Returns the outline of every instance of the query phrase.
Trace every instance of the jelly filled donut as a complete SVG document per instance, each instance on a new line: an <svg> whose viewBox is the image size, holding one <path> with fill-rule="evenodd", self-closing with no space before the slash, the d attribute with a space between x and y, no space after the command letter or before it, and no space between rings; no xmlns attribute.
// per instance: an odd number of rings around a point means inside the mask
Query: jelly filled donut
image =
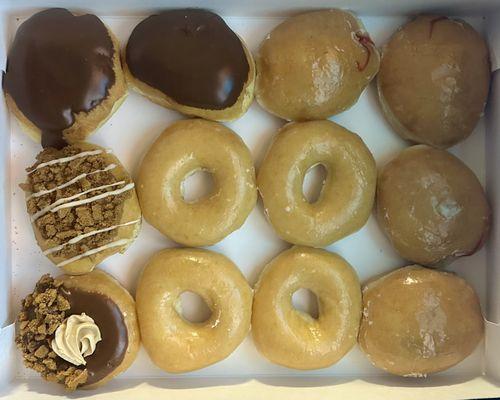
<svg viewBox="0 0 500 400"><path fill-rule="evenodd" d="M291 243L316 247L325 246L346 236L360 229L366 222L371 213L375 194L376 174L375 162L371 153L359 136L330 121L313 121L300 123L289 123L279 130L258 172L258 187L263 200L266 213L277 234L283 239ZM302 188L306 172L318 164L322 164L328 173L318 200L310 204L304 196Z"/></svg>
<svg viewBox="0 0 500 400"><path fill-rule="evenodd" d="M127 92L126 85L120 62L119 45L116 39L99 18L90 14L76 16L67 10L57 8L42 11L29 18L19 28L9 51L6 70L3 82L7 105L16 117L24 131L37 141L41 141L43 147L53 147L60 148L70 143L84 140L106 120L123 101Z"/></svg>
<svg viewBox="0 0 500 400"><path fill-rule="evenodd" d="M364 89L378 72L379 66L379 54L369 35L365 30L360 20L348 12L336 9L306 13L289 18L272 30L261 44L256 57L257 70L256 85L256 98L261 106L269 112L287 120L305 120L324 119L350 108L357 100Z"/></svg>
<svg viewBox="0 0 500 400"><path fill-rule="evenodd" d="M357 275L351 266L341 257L323 250L303 247L294 247L280 254L265 267L255 287L252 317L252 332L254 341L259 351L272 362L286 367L304 370L328 367L338 361L355 345L361 314L361 291ZM319 312L317 319L294 308L292 304L292 294L302 288L309 289L317 296Z"/></svg>
<svg viewBox="0 0 500 400"><path fill-rule="evenodd" d="M129 39L124 57L125 63L125 75L130 86L137 91L159 105L176 110L182 113L218 121L234 120L245 113L253 99L255 68L252 56L241 39L230 29L221 17L210 11L199 9L177 9L162 12L147 18L135 27Z"/></svg>
<svg viewBox="0 0 500 400"><path fill-rule="evenodd" d="M411 377L424 377L429 374L445 370L460 362L473 352L483 337L484 324L478 299L473 289L464 280L453 274L424 268L416 265L399 269L382 277L367 285L363 290L363 303L364 309L359 335L360 347L375 366L393 374Z"/></svg>
<svg viewBox="0 0 500 400"><path fill-rule="evenodd" d="M398 253L405 259L427 266L439 266L456 258L473 254L481 248L486 240L489 228L490 210L483 188L474 173L462 162L450 153L423 145L417 145L405 149L382 169L379 175L377 190L377 215L379 223Z"/></svg>
<svg viewBox="0 0 500 400"><path fill-rule="evenodd" d="M46 149L37 156L37 162L27 170L27 182L21 185L25 192L27 208L36 239L43 253L57 266L69 274L81 274L89 272L104 259L118 252L123 253L137 236L141 225L141 212L131 177L111 151L92 144L81 142L57 150L52 148Z"/></svg>
<svg viewBox="0 0 500 400"><path fill-rule="evenodd" d="M34 291L23 300L22 309L18 317L19 331L15 341L22 354L25 365L40 373L45 380L62 384L68 389L73 390L79 388L90 389L104 384L129 367L136 357L140 343L140 339L134 300L126 290L113 278L102 271L94 270L88 274L80 276L61 276L55 279L46 274L39 280Z"/></svg>
<svg viewBox="0 0 500 400"><path fill-rule="evenodd" d="M168 237L179 243L190 246L202 246L216 243L241 226L256 203L257 192L255 182L255 174L251 155L241 138L228 128L218 123L199 119L178 121L166 129L153 144L145 156L140 167L137 179L137 187L140 204L146 220ZM183 182L189 175L204 169L212 174L215 186L210 194L192 202L186 202L183 193Z"/></svg>
<svg viewBox="0 0 500 400"><path fill-rule="evenodd" d="M488 47L482 36L464 21L438 16L427 15L417 17L397 30L384 47L380 70L377 80L379 96L385 116L397 133L404 138L416 142L440 148L446 148L463 140L471 134L484 110L488 95L490 79L490 67Z"/></svg>
<svg viewBox="0 0 500 400"><path fill-rule="evenodd" d="M248 334L250 327L252 300L252 290L238 268L228 259L222 255L207 250L197 249L168 249L155 254L144 269L137 288L137 308L143 344L154 363L165 371L176 373L186 372L202 368L222 360L232 353ZM191 291L201 296L211 310L211 315L208 320L200 323L193 323L183 319L179 295L186 291Z"/></svg>

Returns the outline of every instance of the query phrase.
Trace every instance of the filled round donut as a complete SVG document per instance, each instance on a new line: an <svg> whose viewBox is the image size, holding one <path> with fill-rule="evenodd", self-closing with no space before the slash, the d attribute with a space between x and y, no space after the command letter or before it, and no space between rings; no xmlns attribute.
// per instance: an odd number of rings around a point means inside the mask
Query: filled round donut
<svg viewBox="0 0 500 400"><path fill-rule="evenodd" d="M337 9L331 9L306 13L288 18L269 33L260 46L256 59L257 68L256 89L256 97L261 106L269 112L287 120L305 120L324 119L350 108L358 99L364 89L378 72L379 66L379 53L360 21L351 13Z"/></svg>
<svg viewBox="0 0 500 400"><path fill-rule="evenodd" d="M44 147L63 148L66 144L84 140L103 123L118 107L126 97L127 89L120 62L119 43L97 16L89 14L75 16L66 9L56 8L45 10L35 14L25 21L18 29L8 54L7 66L3 81L7 104L18 120L23 130Z"/></svg>
<svg viewBox="0 0 500 400"><path fill-rule="evenodd" d="M137 189L140 203L145 219L152 225L168 237L179 243L190 246L202 246L216 243L241 226L256 203L257 194L253 162L249 151L239 136L221 124L200 119L178 121L166 129L153 144L145 156L140 167L137 179ZM214 183L212 192L208 195L192 202L185 201L183 193L183 181L192 174L202 170L212 173Z"/></svg>
<svg viewBox="0 0 500 400"><path fill-rule="evenodd" d="M128 368L135 360L140 344L140 337L134 301L128 292L114 278L99 270L95 270L85 275L76 276L63 275L54 279L48 275L44 275L38 282L34 291L23 300L22 309L18 317L19 330L15 341L22 353L25 365L40 373L44 379L64 385L69 390L95 388L104 384Z"/></svg>
<svg viewBox="0 0 500 400"><path fill-rule="evenodd" d="M460 362L473 352L483 337L484 324L479 301L473 289L461 278L451 273L443 272L412 265L394 271L368 284L363 290L363 303L364 309L359 335L359 344L369 359L375 366L393 374L411 377L421 377L447 369Z"/></svg>
<svg viewBox="0 0 500 400"><path fill-rule="evenodd" d="M47 148L37 155L37 162L27 169L27 181L21 185L25 192L27 209L36 239L43 253L57 266L69 274L82 274L90 271L106 258L118 252L124 253L137 236L141 226L141 212L131 177L111 151L96 145L83 142L79 142L61 149Z"/></svg>
<svg viewBox="0 0 500 400"><path fill-rule="evenodd" d="M471 134L484 110L488 95L490 79L490 67L488 47L482 36L464 21L433 15L420 16L409 22L396 31L384 47L380 69L377 79L379 96L385 116L397 133L404 138L416 142L440 148L447 148L463 140Z"/></svg>
<svg viewBox="0 0 500 400"><path fill-rule="evenodd" d="M264 356L274 363L291 368L304 370L324 368L336 363L355 345L361 314L361 293L359 281L355 271L342 257L324 250L297 246L282 252L266 266L260 276L255 288L252 316L252 333L255 345ZM319 313L317 318L294 308L292 304L292 296L298 289L310 289L317 297Z"/></svg>
<svg viewBox="0 0 500 400"><path fill-rule="evenodd" d="M258 177L258 187L263 200L266 214L277 233L281 238L291 243L316 247L325 246L358 230L365 224L371 213L374 200L376 180L376 166L372 155L359 136L330 121L324 120L299 123L289 123L279 130L259 170ZM319 164L323 165L328 173L318 199L315 203L309 203L303 193L303 181L308 170Z"/></svg>
<svg viewBox="0 0 500 400"><path fill-rule="evenodd" d="M255 69L253 58L242 39L233 32L219 15L207 10L191 8L169 10L148 17L135 27L129 39L124 57L125 64L124 68L127 81L132 88L159 105L176 110L182 113L218 121L234 120L244 114L253 100Z"/></svg>
<svg viewBox="0 0 500 400"><path fill-rule="evenodd" d="M489 228L490 210L484 190L474 173L461 161L450 153L424 145L416 145L404 150L380 171L377 189L377 215L379 223L398 253L405 259L427 266L440 266L458 257L470 255L479 250L485 243Z"/></svg>
<svg viewBox="0 0 500 400"><path fill-rule="evenodd" d="M230 355L245 338L250 329L252 298L252 290L238 268L228 259L221 254L201 249L168 249L156 253L147 264L140 278L136 293L137 308L143 344L152 360L156 365L167 372L178 373L196 370L220 361ZM183 318L179 295L187 291L191 291L201 296L211 310L211 315L205 322L193 323Z"/></svg>

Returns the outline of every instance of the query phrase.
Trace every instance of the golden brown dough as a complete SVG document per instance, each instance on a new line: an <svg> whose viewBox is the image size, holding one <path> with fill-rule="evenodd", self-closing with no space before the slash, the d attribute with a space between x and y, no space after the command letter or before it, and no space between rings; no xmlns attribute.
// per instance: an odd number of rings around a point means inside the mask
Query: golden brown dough
<svg viewBox="0 0 500 400"><path fill-rule="evenodd" d="M424 377L429 374L445 370L460 362L473 352L483 337L484 324L478 299L473 289L464 280L453 274L424 268L417 265L412 265L397 270L384 276L369 284L363 290L363 303L364 309L359 335L359 344L369 359L375 366L393 374L411 377Z"/></svg>
<svg viewBox="0 0 500 400"><path fill-rule="evenodd" d="M490 78L490 68L488 48L483 38L470 25L463 21L439 16L428 15L418 17L400 28L384 47L380 69L377 80L379 96L385 116L399 135L408 140L441 148L447 148L463 140L472 133L484 109L487 100Z"/></svg>
<svg viewBox="0 0 500 400"><path fill-rule="evenodd" d="M425 145L417 145L404 150L380 171L377 189L377 215L379 223L398 253L405 259L429 266L437 266L450 261L457 257L470 255L479 250L486 240L489 224L490 211L483 188L472 171L456 157L443 150L434 149Z"/></svg>
<svg viewBox="0 0 500 400"><path fill-rule="evenodd" d="M255 288L252 318L252 332L254 341L259 351L272 362L291 368L303 370L325 368L339 361L355 344L361 315L361 294L359 281L355 271L342 257L323 250L297 246L282 252L267 265L261 274ZM292 294L302 288L309 289L317 296L319 312L317 319L294 308L292 304Z"/></svg>
<svg viewBox="0 0 500 400"><path fill-rule="evenodd" d="M378 72L380 55L361 22L350 12L334 9L307 13L289 18L273 30L261 44L256 59L257 66L256 97L261 106L269 112L287 120L304 120L323 119L341 112L349 108L356 102L363 90Z"/></svg>
<svg viewBox="0 0 500 400"><path fill-rule="evenodd" d="M157 366L169 372L178 373L196 370L220 361L230 355L245 338L250 329L252 298L252 290L239 270L230 260L221 254L201 249L168 249L156 253L149 261L142 274L138 285L136 299L143 344L152 360ZM183 319L179 295L186 291L192 291L201 296L211 310L210 319L200 323L193 323Z"/></svg>

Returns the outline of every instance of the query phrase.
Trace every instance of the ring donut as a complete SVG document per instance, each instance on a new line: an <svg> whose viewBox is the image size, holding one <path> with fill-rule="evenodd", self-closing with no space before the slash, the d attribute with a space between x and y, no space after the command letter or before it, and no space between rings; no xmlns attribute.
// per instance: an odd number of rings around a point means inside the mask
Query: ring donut
<svg viewBox="0 0 500 400"><path fill-rule="evenodd" d="M255 182L255 174L251 154L239 136L229 129L220 124L200 119L178 121L165 130L147 152L139 171L137 182L138 197L146 220L166 236L179 243L189 246L213 245L241 226L256 203L257 193ZM182 183L187 177L200 170L205 170L211 173L214 179L214 188L211 194L193 202L184 201Z"/></svg>
<svg viewBox="0 0 500 400"><path fill-rule="evenodd" d="M376 166L372 155L359 136L330 121L314 121L299 123L289 123L279 131L262 164L258 176L258 186L268 218L279 236L290 243L315 247L323 247L360 229L366 222L371 213L374 200L376 181ZM318 200L310 204L305 197L302 190L304 178L308 170L318 164L322 164L328 173Z"/></svg>
<svg viewBox="0 0 500 400"><path fill-rule="evenodd" d="M153 362L159 367L168 372L175 373L187 372L202 368L222 360L232 353L243 340L249 331L250 327L252 299L252 290L238 268L223 255L203 249L168 249L155 254L144 269L138 285L136 300L142 341ZM187 291L197 293L206 303L213 313L207 321L200 323L192 323L184 319L181 314L180 294Z"/></svg>
<svg viewBox="0 0 500 400"><path fill-rule="evenodd" d="M361 315L361 292L358 278L352 267L341 257L323 250L297 246L285 251L280 254L267 265L260 276L255 289L252 318L252 332L254 341L259 351L272 362L286 367L304 370L322 368L332 365L341 359L355 344ZM292 294L302 288L308 289L317 295L319 315L317 319L294 308L292 304Z"/></svg>

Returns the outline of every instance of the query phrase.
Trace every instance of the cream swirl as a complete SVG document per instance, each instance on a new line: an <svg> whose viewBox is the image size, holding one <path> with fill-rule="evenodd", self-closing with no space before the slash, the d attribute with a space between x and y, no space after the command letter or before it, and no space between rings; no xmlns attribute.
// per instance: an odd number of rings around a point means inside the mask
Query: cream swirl
<svg viewBox="0 0 500 400"><path fill-rule="evenodd" d="M57 329L55 333L55 337L52 341L51 346L53 351L60 357L76 366L87 364L84 358L94 353L97 343L102 340L99 328L94 322L95 321L84 313L80 315L72 315L65 320Z"/></svg>

